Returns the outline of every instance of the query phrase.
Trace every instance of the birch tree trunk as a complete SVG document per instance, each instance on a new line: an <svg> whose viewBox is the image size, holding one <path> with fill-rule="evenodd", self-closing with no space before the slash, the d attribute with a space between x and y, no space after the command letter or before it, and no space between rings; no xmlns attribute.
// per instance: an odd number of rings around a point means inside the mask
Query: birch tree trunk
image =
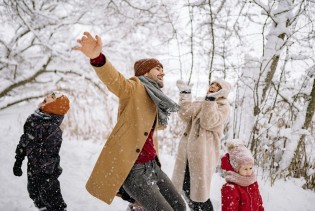
<svg viewBox="0 0 315 211"><path fill-rule="evenodd" d="M264 109L263 107L266 102L266 97L278 66L279 62L280 55L284 48L284 41L286 38L286 33L290 31L289 27L290 25L290 21L287 17L292 17L290 10L292 6L289 1L279 1L277 7L272 11L265 11L268 15L272 22L272 26L266 37L267 41L264 47L262 60L259 74L255 80L254 95L255 100L255 104L253 109L253 113L256 120L252 130L251 137L250 150L256 153L260 135L259 122L260 117ZM267 8L261 5L257 4L263 8Z"/></svg>

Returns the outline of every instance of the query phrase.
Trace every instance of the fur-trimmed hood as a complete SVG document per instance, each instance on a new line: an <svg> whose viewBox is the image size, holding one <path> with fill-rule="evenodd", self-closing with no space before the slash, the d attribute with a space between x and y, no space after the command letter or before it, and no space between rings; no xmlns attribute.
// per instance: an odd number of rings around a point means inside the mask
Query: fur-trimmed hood
<svg viewBox="0 0 315 211"><path fill-rule="evenodd" d="M217 79L213 81L212 82L212 83L215 82L219 84L220 84L220 85L224 91L223 97L226 98L228 97L228 95L230 92L232 88L231 84L228 82L222 79Z"/></svg>

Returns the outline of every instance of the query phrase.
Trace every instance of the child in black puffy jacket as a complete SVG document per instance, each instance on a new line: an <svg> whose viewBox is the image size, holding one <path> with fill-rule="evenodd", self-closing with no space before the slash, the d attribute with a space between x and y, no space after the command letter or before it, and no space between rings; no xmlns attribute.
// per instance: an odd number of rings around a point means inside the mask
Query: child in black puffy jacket
<svg viewBox="0 0 315 211"><path fill-rule="evenodd" d="M62 133L60 126L66 113L69 109L70 105L68 97L60 93L54 92L45 97L42 103L39 104L39 108L32 114L27 119L24 125L24 132L16 149L16 160L13 169L14 176L21 176L22 174L21 166L26 155L28 159L27 170L28 183L27 187L30 197L34 202L35 206L40 210L55 211L65 211L67 206L63 199L60 188L60 184L58 178L62 172L62 168L60 166L60 158L59 153L62 141Z"/></svg>

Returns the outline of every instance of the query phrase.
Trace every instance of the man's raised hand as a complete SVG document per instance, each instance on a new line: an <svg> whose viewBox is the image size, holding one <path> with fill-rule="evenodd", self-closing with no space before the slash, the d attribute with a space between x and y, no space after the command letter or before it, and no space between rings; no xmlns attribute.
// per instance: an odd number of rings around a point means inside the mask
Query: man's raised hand
<svg viewBox="0 0 315 211"><path fill-rule="evenodd" d="M101 38L97 35L96 34L95 38L88 32L84 32L84 34L81 39L78 39L77 42L82 46L76 46L71 49L76 50L83 52L82 53L91 59L93 59L99 56L102 50L102 42Z"/></svg>

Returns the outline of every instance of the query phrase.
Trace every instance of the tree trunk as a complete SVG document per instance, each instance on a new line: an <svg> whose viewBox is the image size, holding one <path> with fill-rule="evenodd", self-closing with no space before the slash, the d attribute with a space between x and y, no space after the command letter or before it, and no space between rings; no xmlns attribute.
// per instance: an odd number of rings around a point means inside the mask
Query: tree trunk
<svg viewBox="0 0 315 211"><path fill-rule="evenodd" d="M289 166L289 170L291 175L298 178L302 176L303 177L311 179L309 175L307 175L307 171L309 167L310 166L309 161L307 158L307 154L305 148L305 137L307 137L303 134L300 139L294 153L294 155ZM312 119L314 115L315 107L315 79L313 79L313 83L312 90L310 96L311 98L307 108L305 120L303 125L303 129L308 129L312 121ZM308 187L308 183L313 182L310 180L306 181ZM314 189L314 185L313 183L313 187Z"/></svg>

